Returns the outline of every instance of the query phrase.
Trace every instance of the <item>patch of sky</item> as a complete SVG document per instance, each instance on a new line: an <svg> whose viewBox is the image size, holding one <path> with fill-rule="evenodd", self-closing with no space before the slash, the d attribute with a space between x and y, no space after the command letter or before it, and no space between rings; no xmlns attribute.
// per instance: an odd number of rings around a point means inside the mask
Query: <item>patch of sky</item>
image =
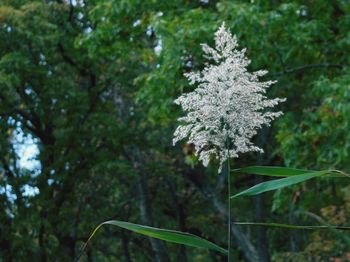
<svg viewBox="0 0 350 262"><path fill-rule="evenodd" d="M11 185L9 184L7 184L3 186L0 186L0 195L5 195L8 200L12 205L17 198L16 194L13 191L13 189Z"/></svg>
<svg viewBox="0 0 350 262"><path fill-rule="evenodd" d="M154 32L153 31L152 25L151 27L150 25L147 27L146 34L149 38L150 37L152 36Z"/></svg>
<svg viewBox="0 0 350 262"><path fill-rule="evenodd" d="M85 5L85 0L65 0L65 2L73 6L75 6L73 7L80 5L78 6L84 7Z"/></svg>
<svg viewBox="0 0 350 262"><path fill-rule="evenodd" d="M12 142L14 147L14 148L19 160L18 164L18 168L26 169L32 171L32 172L36 172L41 168L40 161L36 159L39 153L38 143L38 139L34 138L31 134L25 134L22 129L20 125L17 126Z"/></svg>
<svg viewBox="0 0 350 262"><path fill-rule="evenodd" d="M43 65L47 65L47 63L44 55L42 54L40 54L39 57L39 64L45 66Z"/></svg>
<svg viewBox="0 0 350 262"><path fill-rule="evenodd" d="M156 46L154 48L155 53L158 57L159 56L162 50L162 39L158 39Z"/></svg>
<svg viewBox="0 0 350 262"><path fill-rule="evenodd" d="M84 33L86 34L90 34L92 32L92 28L90 27L88 27L84 29Z"/></svg>
<svg viewBox="0 0 350 262"><path fill-rule="evenodd" d="M33 92L33 90L29 87L25 87L24 91L27 95L31 95Z"/></svg>
<svg viewBox="0 0 350 262"><path fill-rule="evenodd" d="M141 20L140 19L137 19L135 22L134 20L133 27L136 27L141 24Z"/></svg>
<svg viewBox="0 0 350 262"><path fill-rule="evenodd" d="M78 12L77 16L79 20L82 20L84 16L82 12Z"/></svg>
<svg viewBox="0 0 350 262"><path fill-rule="evenodd" d="M39 141L30 134L25 134L18 123L12 139L13 146L15 151L18 158L17 167L19 169L24 169L30 172L32 176L36 176L40 174L41 166L40 162L37 158L39 152L38 143ZM22 196L27 197L32 197L39 194L39 188L28 184L26 184L21 187Z"/></svg>
<svg viewBox="0 0 350 262"><path fill-rule="evenodd" d="M297 15L306 17L308 14L306 8L307 7L303 7L299 9L296 11L296 13Z"/></svg>
<svg viewBox="0 0 350 262"><path fill-rule="evenodd" d="M7 121L11 125L16 126L13 136L11 140L14 149L18 160L15 168L11 168L11 172L17 169L25 169L31 173L31 175L35 176L39 174L41 167L40 161L37 158L39 151L38 144L38 140L29 134L25 134L22 129L20 124L15 122L15 120L11 118ZM13 186L5 181L4 185L0 186L0 195L5 195L9 202L13 204L17 197L13 190ZM26 184L21 187L21 192L23 197L31 197L39 194L39 190L37 187Z"/></svg>
<svg viewBox="0 0 350 262"><path fill-rule="evenodd" d="M25 197L32 197L38 194L39 194L39 188L35 186L32 186L27 184L21 187L22 196L23 195Z"/></svg>

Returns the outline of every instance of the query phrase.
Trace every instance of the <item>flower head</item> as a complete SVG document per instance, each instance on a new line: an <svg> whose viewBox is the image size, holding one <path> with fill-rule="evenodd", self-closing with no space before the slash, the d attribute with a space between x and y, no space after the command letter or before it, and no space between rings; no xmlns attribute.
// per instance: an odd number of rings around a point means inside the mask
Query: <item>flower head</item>
<svg viewBox="0 0 350 262"><path fill-rule="evenodd" d="M196 153L206 167L212 158L218 159L220 163L220 170L223 163L229 158L237 158L238 154L253 151L263 152L263 150L252 143L251 139L263 125L269 125L271 121L283 113L267 111L286 99L279 98L271 99L266 98L266 89L276 81L259 82L259 77L265 75L267 71L248 72L247 67L250 63L245 54L245 49L237 50L238 45L236 37L226 30L224 23L215 34L215 49L203 43L202 48L205 58L213 63L206 63L205 68L199 72L193 72L185 74L191 85L198 86L194 91L184 94L175 100L176 104L180 105L187 114L183 117L179 118L180 124L174 132L173 144L188 137L188 142L194 144Z"/></svg>

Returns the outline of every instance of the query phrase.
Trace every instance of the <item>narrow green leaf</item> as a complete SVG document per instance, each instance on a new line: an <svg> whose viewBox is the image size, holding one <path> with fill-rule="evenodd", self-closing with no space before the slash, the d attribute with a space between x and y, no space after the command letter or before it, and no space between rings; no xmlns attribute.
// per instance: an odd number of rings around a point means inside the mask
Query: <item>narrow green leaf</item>
<svg viewBox="0 0 350 262"><path fill-rule="evenodd" d="M283 177L288 177L300 175L308 173L321 172L319 171L300 169L282 167L272 166L250 166L248 167L241 168L237 169L235 169L231 172L240 173L244 173L258 175L266 176ZM346 177L347 175L346 173L335 170L329 170L323 172L327 172L327 176L332 177Z"/></svg>
<svg viewBox="0 0 350 262"><path fill-rule="evenodd" d="M311 179L317 177L319 177L328 173L328 171L317 171L319 172L305 173L307 174L297 175L293 176L274 180L260 183L231 197L231 199L240 196L248 196L260 194L265 192L274 190L278 189L295 184Z"/></svg>
<svg viewBox="0 0 350 262"><path fill-rule="evenodd" d="M233 172L241 173L245 173L259 175L269 176L286 177L304 174L307 173L315 172L315 171L299 169L289 168L284 167L266 166L248 166L250 167L246 167L233 170Z"/></svg>
<svg viewBox="0 0 350 262"><path fill-rule="evenodd" d="M235 224L240 225L257 226L270 227L274 227L288 229L311 230L326 230L330 229L345 230L347 231L350 230L350 227L340 226L327 225L323 226L307 226L295 225L276 223L267 223L249 222L235 222Z"/></svg>
<svg viewBox="0 0 350 262"><path fill-rule="evenodd" d="M192 234L176 231L157 228L126 222L114 220L110 220L112 221L107 221L102 223L95 229L87 242L89 241L101 226L106 224L111 225L117 226L140 234L154 238L160 239L166 241L198 248L204 248L216 251L227 255L227 250L226 250L215 244L209 241Z"/></svg>

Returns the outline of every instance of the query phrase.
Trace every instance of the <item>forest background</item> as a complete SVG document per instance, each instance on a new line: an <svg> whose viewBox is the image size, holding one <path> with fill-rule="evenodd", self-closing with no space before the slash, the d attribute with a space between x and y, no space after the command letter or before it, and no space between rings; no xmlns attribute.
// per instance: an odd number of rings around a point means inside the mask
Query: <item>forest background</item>
<svg viewBox="0 0 350 262"><path fill-rule="evenodd" d="M246 47L248 57L252 60L250 70L268 69L269 73L263 78L278 81L269 91L270 96L286 97L288 101L279 107L285 113L270 127L260 131L254 142L264 148L265 154L250 153L232 161L232 168L254 165L283 166L316 170L325 169L347 170L350 166L350 4L348 0L270 1L202 1L82 0L0 0L0 261L74 261L79 255L83 244L97 225L103 221L114 219L189 232L224 246L227 238L226 227L225 178L217 173L217 164L204 169L195 156L193 146L184 143L173 148L172 137L182 110L172 102L179 95L192 89L184 77L183 73L204 68L200 44L206 42L212 45L214 33L224 20L227 28L237 36L241 48ZM350 189L348 180L312 180L306 183L255 197L234 199L232 207L234 221L263 221L307 225L325 223L349 227ZM350 236L340 231L301 231L232 225L234 261L350 261ZM189 248L150 239L107 225L96 234L81 259L87 261L226 261L224 256L203 249ZM234 174L231 188L236 192L267 179L246 174Z"/></svg>

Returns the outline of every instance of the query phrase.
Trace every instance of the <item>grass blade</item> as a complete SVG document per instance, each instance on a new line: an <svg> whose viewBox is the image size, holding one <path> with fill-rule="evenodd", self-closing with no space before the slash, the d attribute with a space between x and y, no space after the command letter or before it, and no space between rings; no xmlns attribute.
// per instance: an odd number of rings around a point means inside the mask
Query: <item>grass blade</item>
<svg viewBox="0 0 350 262"><path fill-rule="evenodd" d="M135 232L136 233L150 237L155 238L169 242L171 242L188 246L200 248L204 248L216 251L226 255L227 254L227 250L205 239L199 237L195 235L178 231L162 229L121 221L111 220L112 221L107 221L100 224L93 232L84 246L83 249L84 250L86 246L91 239L102 225L112 225Z"/></svg>
<svg viewBox="0 0 350 262"><path fill-rule="evenodd" d="M235 222L235 224L240 225L256 226L271 227L275 227L285 229L290 229L295 230L293 229L306 230L326 230L333 229L349 231L350 229L350 227L340 226L327 225L323 226L305 226L295 225L276 223L268 223L248 222Z"/></svg>
<svg viewBox="0 0 350 262"><path fill-rule="evenodd" d="M315 171L299 169L289 168L284 167L266 166L248 166L250 167L246 167L233 170L233 172L240 173L245 173L257 175L272 176L282 177L286 177L304 174L306 173L315 172Z"/></svg>
<svg viewBox="0 0 350 262"><path fill-rule="evenodd" d="M231 197L231 199L240 196L250 196L259 194L270 191L279 189L288 186L302 182L317 177L319 177L328 173L328 171L320 171L316 172L308 173L300 175L296 175L284 178L263 182L245 190Z"/></svg>

